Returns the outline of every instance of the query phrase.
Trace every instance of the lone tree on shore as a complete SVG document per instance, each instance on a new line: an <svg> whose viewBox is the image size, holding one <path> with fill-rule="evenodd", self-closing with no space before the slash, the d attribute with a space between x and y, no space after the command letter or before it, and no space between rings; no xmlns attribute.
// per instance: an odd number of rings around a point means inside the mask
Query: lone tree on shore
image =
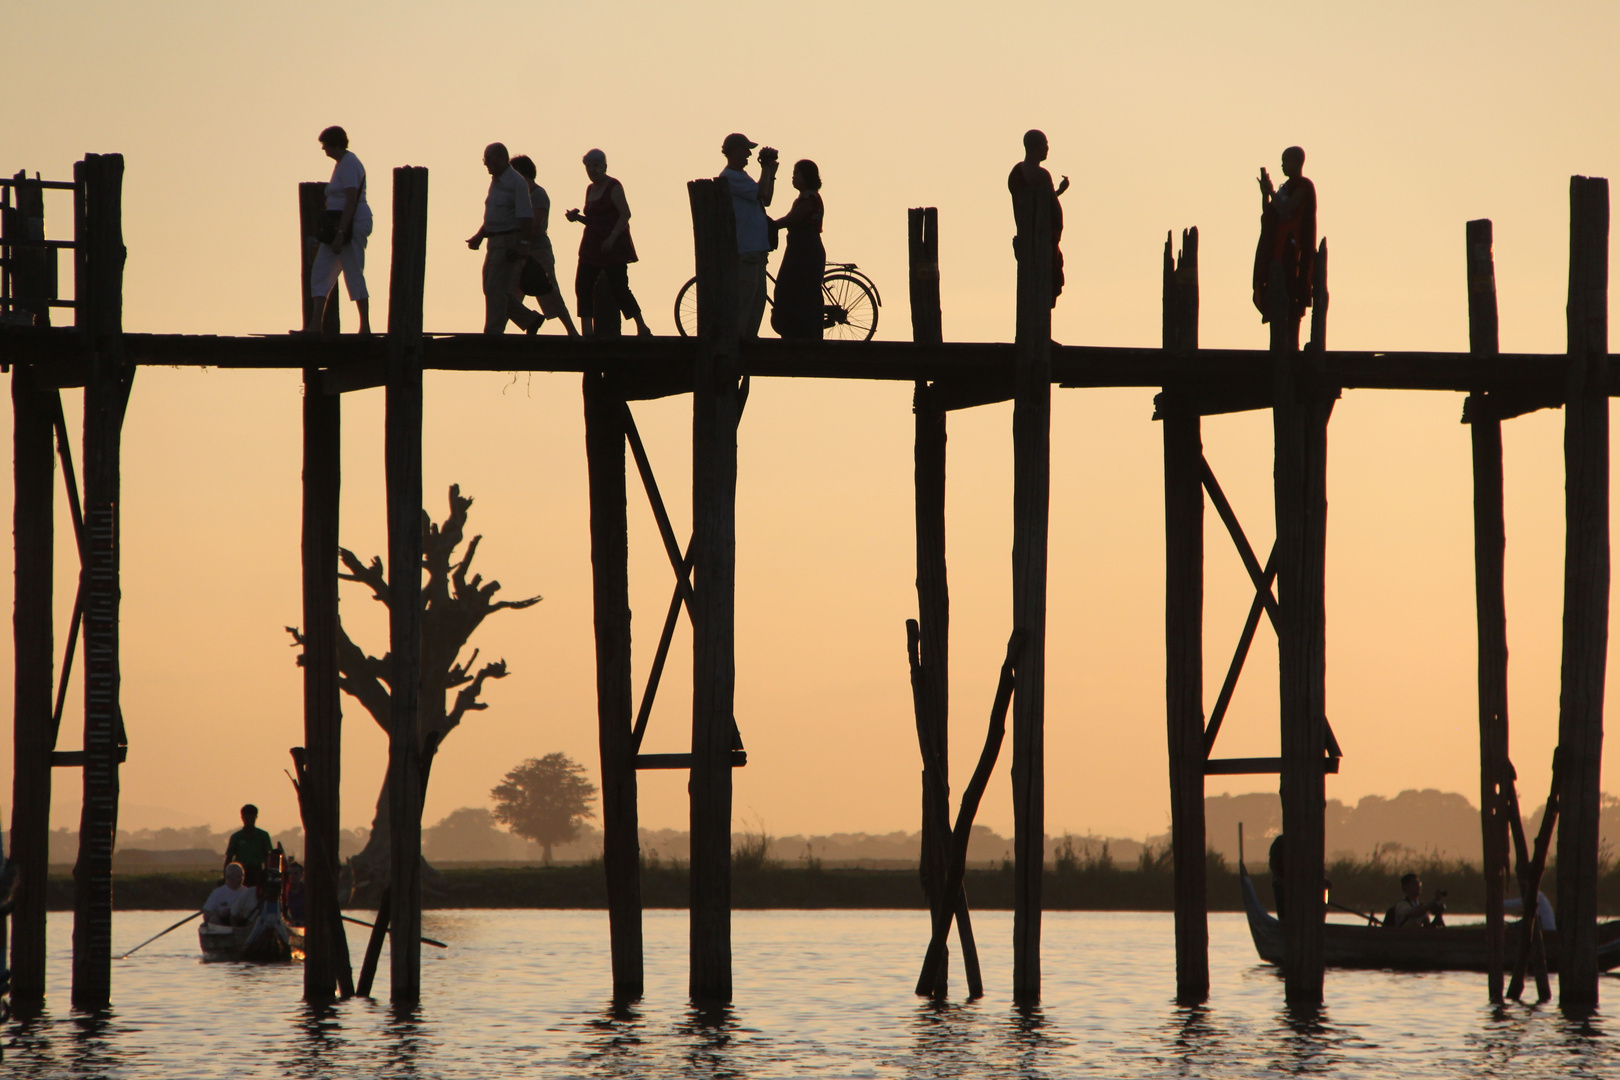
<svg viewBox="0 0 1620 1080"><path fill-rule="evenodd" d="M562 753L552 753L538 759L528 759L510 771L491 793L496 805L492 815L517 835L542 845L544 863L550 865L553 845L567 843L577 838L585 821L596 816L590 805L597 793L597 787L587 780L585 767Z"/></svg>
<svg viewBox="0 0 1620 1080"><path fill-rule="evenodd" d="M495 601L500 583L467 576L482 536L474 535L457 558L472 498L460 495L459 485L450 485L449 515L440 526L423 510L423 567L427 575L422 591L420 711L416 730L420 750L435 732L443 740L471 712L489 708L480 698L487 680L505 678L509 673L505 660L489 662L476 670L478 650L462 662L459 655L483 620L499 610L528 608L543 600L539 595L516 601ZM373 657L354 643L340 624L338 645L339 687L360 702L387 735L391 727L391 653ZM386 881L388 876L390 803L388 778L385 773L367 845L351 862L358 880ZM366 565L350 550L340 547L341 579L365 584L379 603L390 604L389 586L382 559L376 556ZM298 646L304 645L304 636L296 626L287 628Z"/></svg>

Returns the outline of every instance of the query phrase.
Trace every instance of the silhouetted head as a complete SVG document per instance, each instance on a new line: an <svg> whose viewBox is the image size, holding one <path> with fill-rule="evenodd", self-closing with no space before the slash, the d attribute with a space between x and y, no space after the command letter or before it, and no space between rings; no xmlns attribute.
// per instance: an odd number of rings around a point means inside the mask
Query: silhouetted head
<svg viewBox="0 0 1620 1080"><path fill-rule="evenodd" d="M287 876L290 883L297 884L302 881L304 873L302 865L296 862L291 862L288 867Z"/></svg>
<svg viewBox="0 0 1620 1080"><path fill-rule="evenodd" d="M726 159L729 168L741 170L747 165L753 150L758 144L739 132L732 132L723 141L721 150Z"/></svg>
<svg viewBox="0 0 1620 1080"><path fill-rule="evenodd" d="M225 883L234 890L241 887L244 880L245 871L240 863L232 862L226 866L224 873Z"/></svg>
<svg viewBox="0 0 1620 1080"><path fill-rule="evenodd" d="M240 811L240 815L245 827L253 827L256 821L259 812L257 807L253 804L245 804Z"/></svg>
<svg viewBox="0 0 1620 1080"><path fill-rule="evenodd" d="M1291 146L1283 151L1281 159L1282 169L1285 176L1292 178L1300 176L1305 159L1305 152L1300 146Z"/></svg>
<svg viewBox="0 0 1620 1080"><path fill-rule="evenodd" d="M318 137L324 153L335 160L340 159L347 150L348 144L348 136L342 127L334 125L324 129Z"/></svg>
<svg viewBox="0 0 1620 1080"><path fill-rule="evenodd" d="M822 186L822 182L817 164L813 160L807 159L801 159L795 163L792 176L793 186L798 190L808 192L819 191Z"/></svg>
<svg viewBox="0 0 1620 1080"><path fill-rule="evenodd" d="M1023 140L1026 154L1026 159L1036 161L1043 161L1047 158L1049 147L1047 138L1043 131L1036 129L1031 129L1025 133Z"/></svg>
<svg viewBox="0 0 1620 1080"><path fill-rule="evenodd" d="M510 165L509 152L503 143L496 142L488 145L485 149L483 156L483 162L490 175L497 176L503 173Z"/></svg>
<svg viewBox="0 0 1620 1080"><path fill-rule="evenodd" d="M1410 900L1415 901L1419 898L1422 888L1421 878L1415 873L1408 873L1401 878L1401 885L1404 895Z"/></svg>
<svg viewBox="0 0 1620 1080"><path fill-rule="evenodd" d="M531 183L536 182L537 171L532 159L527 155L517 155L510 160L510 167Z"/></svg>
<svg viewBox="0 0 1620 1080"><path fill-rule="evenodd" d="M599 181L607 175L607 160L605 154L602 150L593 148L583 156L582 161L588 176L593 183Z"/></svg>

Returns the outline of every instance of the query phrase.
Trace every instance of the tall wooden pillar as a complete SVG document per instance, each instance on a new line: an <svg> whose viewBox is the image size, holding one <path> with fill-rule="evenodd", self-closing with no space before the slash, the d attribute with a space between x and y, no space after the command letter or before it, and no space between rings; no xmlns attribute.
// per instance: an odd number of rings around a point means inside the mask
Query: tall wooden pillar
<svg viewBox="0 0 1620 1080"><path fill-rule="evenodd" d="M84 448L85 587L84 622L84 791L75 879L72 1003L85 1011L104 1009L110 1000L112 905L112 858L117 822L120 748L124 742L119 689L119 538L120 434L131 382L122 347L122 277L125 252L121 229L122 155L89 155L74 167L82 201L77 256L76 316L91 358L85 391Z"/></svg>
<svg viewBox="0 0 1620 1080"><path fill-rule="evenodd" d="M728 1002L732 996L730 910L733 708L735 684L735 504L737 469L737 430L740 411L737 295L738 265L730 190L712 179L688 183L694 230L699 307L693 426L694 600L691 610L694 640L693 720L690 786L690 997L704 1004Z"/></svg>
<svg viewBox="0 0 1620 1080"><path fill-rule="evenodd" d="M1204 556L1201 420L1197 402L1168 389L1161 399L1164 448L1166 578L1165 589L1166 709L1170 787L1172 857L1175 876L1175 926L1177 1001L1183 1005L1205 1002L1209 987L1204 795L1204 729L1202 631ZM1176 265L1169 235L1164 248L1163 347L1171 355L1191 355L1198 347L1197 229L1183 232L1180 265Z"/></svg>
<svg viewBox="0 0 1620 1080"><path fill-rule="evenodd" d="M1279 658L1281 738L1281 783L1286 869L1284 886L1285 996L1290 1005L1310 1009L1321 1004L1325 955L1322 884L1324 867L1325 641L1326 432L1336 391L1322 383L1319 356L1325 347L1326 247L1322 244L1316 264L1311 341L1303 354L1298 349L1298 320L1292 317L1281 273L1274 269L1270 299L1275 455L1275 503L1279 600Z"/></svg>
<svg viewBox="0 0 1620 1080"><path fill-rule="evenodd" d="M18 868L10 947L13 1007L23 1015L37 1015L45 998L48 847L52 775L54 662L53 657L54 490L53 393L36 390L30 365L16 365L12 377L14 469L14 764L9 856Z"/></svg>
<svg viewBox="0 0 1620 1080"><path fill-rule="evenodd" d="M604 388L601 373L585 372L583 388L590 508L590 525L604 839L603 858L607 889L614 1000L638 999L643 993L643 952L637 788L632 716L631 617L628 594L628 564L624 400Z"/></svg>
<svg viewBox="0 0 1620 1080"><path fill-rule="evenodd" d="M1571 256L1567 314L1569 369L1565 408L1566 520L1562 670L1559 727L1559 762L1563 785L1557 866L1560 1005L1565 1009L1584 1013L1597 1007L1599 971L1596 964L1600 786L1610 578L1609 519L1609 400L1607 324L1609 199L1607 179L1575 176L1571 181Z"/></svg>
<svg viewBox="0 0 1620 1080"><path fill-rule="evenodd" d="M949 595L946 556L945 496L946 483L947 414L938 404L926 380L917 380L914 392L914 498L920 665L925 692L917 701L919 727L931 736L936 759L948 771L949 659ZM911 309L913 341L920 345L937 345L942 341L936 207L908 210ZM950 839L939 823L949 821L948 793L950 776L933 777L925 764L923 779L920 869L930 906L936 910L942 902L946 864L940 853L947 851ZM944 994L948 965L941 964L937 994Z"/></svg>
<svg viewBox="0 0 1620 1080"><path fill-rule="evenodd" d="M1485 886L1488 994L1492 1002L1502 1001L1505 934L1503 911L1509 860L1509 826L1501 787L1507 775L1509 741L1504 576L1505 541L1501 415L1491 396L1474 394L1466 406L1472 443L1478 668L1478 699L1482 856ZM1498 354L1498 315L1494 276L1492 221L1484 219L1466 223L1467 279L1471 354L1491 357Z"/></svg>
<svg viewBox="0 0 1620 1080"><path fill-rule="evenodd" d="M341 756L341 709L338 663L338 561L341 472L341 396L323 392L321 368L313 364L305 366L303 403L302 540L304 740L305 754L299 797L304 829L306 907L304 991L306 1001L321 1002L352 991L350 961L338 899ZM299 186L304 308L308 306L308 282L324 185L306 183ZM327 319L332 320L338 305L328 305Z"/></svg>
<svg viewBox="0 0 1620 1080"><path fill-rule="evenodd" d="M53 418L60 405L56 392L36 389L31 367L16 365L12 379L14 462L14 738L13 793L8 854L18 869L10 943L11 1005L22 1016L38 1015L45 999L48 845L52 779L50 759L56 736L53 720L53 609L54 481ZM55 254L14 247L12 273L13 299L19 309L31 311L35 326L49 326L50 307L29 301L54 295ZM0 228L8 238L44 240L44 191L20 170L15 177L16 206L6 209Z"/></svg>
<svg viewBox="0 0 1620 1080"><path fill-rule="evenodd" d="M420 770L421 736L418 713L421 688L421 578L423 554L422 449L422 332L428 185L427 169L405 166L394 170L393 251L390 284L386 402L386 472L389 548L390 640L392 663L389 771L391 832L390 869L391 923L390 927L391 1001L396 1010L413 1008L420 1000L421 866L422 775Z"/></svg>
<svg viewBox="0 0 1620 1080"><path fill-rule="evenodd" d="M1044 724L1046 599L1050 476L1051 317L1053 303L1051 203L1048 196L1032 184L1015 197L1018 267L1013 439L1014 459L1013 627L1026 635L1013 701L1014 737L1012 774L1015 824L1014 997L1028 1005L1039 1000L1042 878L1044 870Z"/></svg>

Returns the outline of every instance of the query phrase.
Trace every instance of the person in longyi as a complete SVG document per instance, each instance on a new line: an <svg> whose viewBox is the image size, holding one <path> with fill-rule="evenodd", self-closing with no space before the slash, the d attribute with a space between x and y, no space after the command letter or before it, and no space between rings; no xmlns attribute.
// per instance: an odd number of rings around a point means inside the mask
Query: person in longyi
<svg viewBox="0 0 1620 1080"><path fill-rule="evenodd" d="M1273 274L1278 274L1288 297L1290 316L1297 322L1311 305L1317 240L1317 198L1314 183L1302 174L1305 152L1299 146L1291 146L1282 152L1281 165L1286 181L1274 191L1271 179L1263 167L1260 172L1259 183L1262 200L1261 232L1256 251L1253 272L1253 302L1262 315L1262 323L1270 322L1269 294Z"/></svg>
<svg viewBox="0 0 1620 1080"><path fill-rule="evenodd" d="M257 887L267 861L273 850L273 843L269 834L264 830L257 827L258 808L253 804L245 804L240 811L243 828L232 834L228 842L224 860L227 868L233 863L238 864L244 872L246 886Z"/></svg>
<svg viewBox="0 0 1620 1080"><path fill-rule="evenodd" d="M788 213L770 223L773 230L786 230L787 236L786 249L778 272L771 318L772 328L782 337L788 339L820 339L823 335L824 322L822 281L826 260L822 237L824 208L820 192L822 182L817 163L804 158L795 164L791 183L799 193Z"/></svg>
<svg viewBox="0 0 1620 1080"><path fill-rule="evenodd" d="M1012 168L1008 178L1008 187L1012 199L1018 235L1013 238L1015 257L1022 258L1024 238L1033 225L1023 219L1025 193L1033 188L1039 197L1049 201L1051 242L1052 304L1054 308L1065 283L1062 252L1060 246L1064 223L1060 198L1070 185L1066 175L1054 189L1051 174L1041 164L1049 154L1049 143L1043 131L1031 128L1024 136L1025 158Z"/></svg>
<svg viewBox="0 0 1620 1080"><path fill-rule="evenodd" d="M547 192L537 182L537 167L528 155L512 157L511 167L526 180L534 214L534 224L529 243L529 253L519 277L520 304L522 295L534 295L541 312L542 324L545 318L560 319L571 338L580 336L570 315L556 276L555 256L549 236L550 201Z"/></svg>

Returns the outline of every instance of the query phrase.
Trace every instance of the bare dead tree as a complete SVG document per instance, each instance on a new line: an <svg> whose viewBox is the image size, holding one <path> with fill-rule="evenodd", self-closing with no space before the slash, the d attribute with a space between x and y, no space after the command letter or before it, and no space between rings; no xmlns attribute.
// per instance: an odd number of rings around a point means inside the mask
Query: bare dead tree
<svg viewBox="0 0 1620 1080"><path fill-rule="evenodd" d="M470 713L489 708L480 698L487 680L504 678L510 673L504 659L477 666L478 649L463 661L460 653L484 619L499 610L528 608L543 600L539 595L516 601L495 600L500 582L468 574L482 536L474 535L457 558L456 550L462 544L468 511L474 500L461 496L458 484L449 487L449 514L441 527L423 510L423 568L428 576L423 588L421 695L417 729L420 749L435 732L442 741ZM340 625L338 645L339 687L362 704L386 735L391 730L391 655L372 656L354 642ZM389 787L385 773L367 846L351 860L357 881L383 881L387 875L389 832ZM387 606L391 599L382 557L374 556L368 565L347 548L340 548L340 579L366 585L375 600ZM305 644L304 636L297 627L286 627L299 648Z"/></svg>

